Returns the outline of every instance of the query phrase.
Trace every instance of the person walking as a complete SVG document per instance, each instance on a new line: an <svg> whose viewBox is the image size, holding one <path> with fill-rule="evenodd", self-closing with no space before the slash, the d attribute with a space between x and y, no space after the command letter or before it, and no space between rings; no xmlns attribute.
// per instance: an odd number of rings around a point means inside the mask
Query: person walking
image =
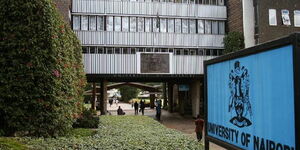
<svg viewBox="0 0 300 150"><path fill-rule="evenodd" d="M113 99L111 97L109 100L110 107L111 107L113 103Z"/></svg>
<svg viewBox="0 0 300 150"><path fill-rule="evenodd" d="M138 106L139 106L136 100L134 103L135 115L139 114L138 113Z"/></svg>
<svg viewBox="0 0 300 150"><path fill-rule="evenodd" d="M142 99L140 102L140 110L142 113L142 115L144 115L145 103Z"/></svg>
<svg viewBox="0 0 300 150"><path fill-rule="evenodd" d="M200 115L197 115L197 117L195 121L195 125L196 125L195 131L197 136L198 141L200 142L202 138L203 127L204 125L204 120L200 118Z"/></svg>
<svg viewBox="0 0 300 150"><path fill-rule="evenodd" d="M158 121L160 121L161 115L161 100L158 100L156 103L156 117Z"/></svg>

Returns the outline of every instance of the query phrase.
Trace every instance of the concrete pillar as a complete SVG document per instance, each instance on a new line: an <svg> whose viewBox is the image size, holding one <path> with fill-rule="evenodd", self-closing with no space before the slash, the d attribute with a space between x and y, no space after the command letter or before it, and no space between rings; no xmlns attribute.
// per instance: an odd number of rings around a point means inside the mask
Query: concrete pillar
<svg viewBox="0 0 300 150"><path fill-rule="evenodd" d="M173 107L173 111L180 111L178 110L179 106L179 96L178 98L179 95L178 94L179 90L178 92L179 88L178 84L174 84L173 87L173 99L172 103Z"/></svg>
<svg viewBox="0 0 300 150"><path fill-rule="evenodd" d="M168 110L171 114L173 111L173 86L174 84L170 82L168 82Z"/></svg>
<svg viewBox="0 0 300 150"><path fill-rule="evenodd" d="M101 82L101 92L100 97L101 95L100 102L100 109L101 115L105 115L107 111L107 80L106 82L105 80Z"/></svg>
<svg viewBox="0 0 300 150"><path fill-rule="evenodd" d="M167 95L166 90L167 92L166 87L166 83L163 83L163 107L167 106L168 104L167 97Z"/></svg>
<svg viewBox="0 0 300 150"><path fill-rule="evenodd" d="M185 113L185 109L184 111L186 100L187 102L186 95L187 91L178 91L178 107L176 108L179 108L178 112L182 115L186 114Z"/></svg>
<svg viewBox="0 0 300 150"><path fill-rule="evenodd" d="M155 94L150 94L150 108L153 109L154 108Z"/></svg>
<svg viewBox="0 0 300 150"><path fill-rule="evenodd" d="M198 81L193 82L190 87L192 102L192 113L193 117L197 117L198 114L200 114L200 102L201 90L200 88L201 84L200 80L196 80Z"/></svg>
<svg viewBox="0 0 300 150"><path fill-rule="evenodd" d="M93 82L92 87L93 88L92 93L91 105L91 109L96 110L96 83L94 83Z"/></svg>

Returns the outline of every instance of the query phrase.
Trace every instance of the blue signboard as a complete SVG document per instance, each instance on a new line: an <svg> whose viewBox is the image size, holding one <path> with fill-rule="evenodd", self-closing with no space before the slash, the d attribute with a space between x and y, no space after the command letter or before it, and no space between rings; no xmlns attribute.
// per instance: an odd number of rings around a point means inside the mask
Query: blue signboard
<svg viewBox="0 0 300 150"><path fill-rule="evenodd" d="M208 136L233 145L242 149L257 150L295 150L295 114L294 105L293 48L292 44L278 48L242 57L207 65L206 77L207 87L207 130Z"/></svg>

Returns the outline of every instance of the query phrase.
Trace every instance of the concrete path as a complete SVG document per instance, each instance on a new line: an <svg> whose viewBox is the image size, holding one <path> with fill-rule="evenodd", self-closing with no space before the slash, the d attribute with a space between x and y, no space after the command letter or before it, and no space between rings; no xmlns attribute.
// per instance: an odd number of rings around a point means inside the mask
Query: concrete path
<svg viewBox="0 0 300 150"><path fill-rule="evenodd" d="M196 135L194 131L195 130L194 119L190 116L181 116L180 114L176 113L169 113L168 111L162 110L161 120L160 122L164 125L169 128L175 129L191 137L196 139ZM125 103L120 103L117 105L114 103L111 107L108 103L107 108L108 110L111 115L117 115L117 110L119 106L121 107L126 114L127 115L134 115L134 109L131 104ZM156 110L154 109L150 109L148 106L145 110L145 111L144 115L147 116L151 117L155 119ZM212 143L210 143L210 150L226 150ZM204 143L204 141L202 138L202 143ZM142 115L140 112L138 115Z"/></svg>

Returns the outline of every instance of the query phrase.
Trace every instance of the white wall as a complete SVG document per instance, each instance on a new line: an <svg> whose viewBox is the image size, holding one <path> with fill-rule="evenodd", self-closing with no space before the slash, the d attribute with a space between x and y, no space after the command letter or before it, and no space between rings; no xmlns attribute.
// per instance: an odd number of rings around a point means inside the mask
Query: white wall
<svg viewBox="0 0 300 150"><path fill-rule="evenodd" d="M243 26L244 32L245 44L245 48L251 47L255 45L254 32L254 27L255 23L254 16L254 11L253 0L243 0Z"/></svg>

